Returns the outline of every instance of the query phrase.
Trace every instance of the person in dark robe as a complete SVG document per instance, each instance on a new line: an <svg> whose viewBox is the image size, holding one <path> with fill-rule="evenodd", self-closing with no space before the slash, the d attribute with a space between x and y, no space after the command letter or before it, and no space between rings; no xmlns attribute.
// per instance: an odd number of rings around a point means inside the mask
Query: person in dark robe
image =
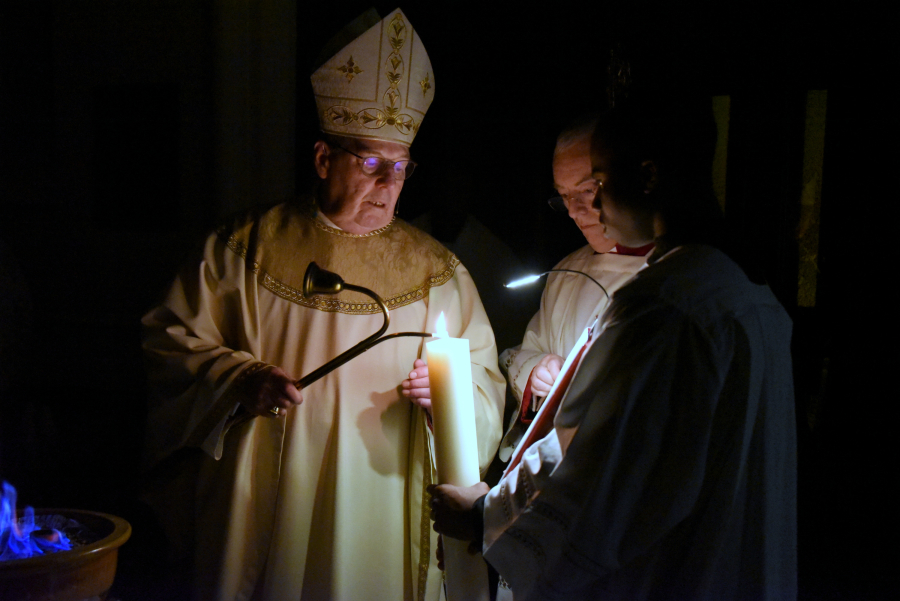
<svg viewBox="0 0 900 601"><path fill-rule="evenodd" d="M513 462L497 486L431 486L431 506L437 532L472 542L510 587L516 601L566 599L656 600L797 599L796 439L790 347L792 322L734 236L729 235L709 181L715 126L702 101L689 97L636 93L603 114L594 133L591 154L593 176L599 185L594 202L606 236L627 247L656 244L646 267L616 293L571 368L575 372L561 400L544 422L552 425L541 439L526 435L521 461Z"/></svg>

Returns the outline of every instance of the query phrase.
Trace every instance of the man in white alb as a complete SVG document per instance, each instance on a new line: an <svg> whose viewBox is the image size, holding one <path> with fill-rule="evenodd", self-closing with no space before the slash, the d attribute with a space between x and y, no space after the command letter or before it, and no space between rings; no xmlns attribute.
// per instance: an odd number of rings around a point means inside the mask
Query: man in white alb
<svg viewBox="0 0 900 601"><path fill-rule="evenodd" d="M563 362L585 329L599 316L609 303L609 297L642 267L652 246L635 249L627 248L606 237L599 220L599 211L592 205L598 186L592 175L590 159L591 137L597 121L596 117L587 116L573 123L558 136L553 157L553 178L559 196L550 200L551 207L568 213L583 234L588 244L564 258L553 268L580 271L602 284L603 290L588 278L577 274L560 272L548 274L539 312L531 319L521 344L502 353L499 361L519 405L511 420L500 449L500 460L507 461L524 433L528 423L559 374Z"/></svg>

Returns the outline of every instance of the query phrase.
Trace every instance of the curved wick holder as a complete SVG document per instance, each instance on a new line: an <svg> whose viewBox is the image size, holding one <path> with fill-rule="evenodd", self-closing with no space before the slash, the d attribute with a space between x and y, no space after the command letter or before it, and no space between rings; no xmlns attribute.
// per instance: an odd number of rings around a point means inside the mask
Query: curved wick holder
<svg viewBox="0 0 900 601"><path fill-rule="evenodd" d="M320 268L315 262L311 262L305 272L302 291L303 296L308 298L315 294L336 294L344 290L350 290L365 294L377 302L382 311L384 319L382 327L376 332L320 367L294 382L295 386L299 389L305 388L314 382L377 344L389 339L406 336L432 337L432 333L404 332L382 336L389 326L390 322L389 310L383 300L374 292L366 288L346 283L339 275Z"/></svg>

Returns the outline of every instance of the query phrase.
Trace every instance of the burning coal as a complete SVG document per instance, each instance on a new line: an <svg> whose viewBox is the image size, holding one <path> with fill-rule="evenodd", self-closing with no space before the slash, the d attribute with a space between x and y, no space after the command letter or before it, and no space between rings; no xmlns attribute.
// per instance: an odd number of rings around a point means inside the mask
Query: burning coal
<svg viewBox="0 0 900 601"><path fill-rule="evenodd" d="M25 508L23 517L18 519L16 509L17 494L14 487L3 481L3 491L0 500L0 561L25 558L71 549L72 545L67 536L58 529L35 524L34 508L30 507Z"/></svg>

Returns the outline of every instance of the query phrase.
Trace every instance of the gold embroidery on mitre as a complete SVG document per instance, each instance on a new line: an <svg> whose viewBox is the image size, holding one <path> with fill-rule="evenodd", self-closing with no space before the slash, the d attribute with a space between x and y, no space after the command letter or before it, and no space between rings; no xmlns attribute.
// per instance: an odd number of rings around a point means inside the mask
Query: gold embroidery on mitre
<svg viewBox="0 0 900 601"><path fill-rule="evenodd" d="M364 72L353 60L352 54L346 65L339 66L335 69L345 74L348 82L351 82L354 76L358 74Z"/></svg>
<svg viewBox="0 0 900 601"><path fill-rule="evenodd" d="M426 73L425 78L419 82L422 89L423 96L427 95L427 91L431 88L430 78L430 74Z"/></svg>
<svg viewBox="0 0 900 601"><path fill-rule="evenodd" d="M408 29L400 13L396 13L388 25L388 39L391 52L385 61L385 74L389 87L382 97L383 107L368 107L355 112L344 106L339 105L331 106L324 111L324 119L336 126L346 127L355 122L367 129L380 129L387 125L395 127L402 135L415 134L421 125L409 114L401 113L402 99L400 84L405 72L405 65L401 52L407 41ZM423 85L423 94L428 91ZM337 69L344 72L344 66ZM348 82L351 77L348 72Z"/></svg>

